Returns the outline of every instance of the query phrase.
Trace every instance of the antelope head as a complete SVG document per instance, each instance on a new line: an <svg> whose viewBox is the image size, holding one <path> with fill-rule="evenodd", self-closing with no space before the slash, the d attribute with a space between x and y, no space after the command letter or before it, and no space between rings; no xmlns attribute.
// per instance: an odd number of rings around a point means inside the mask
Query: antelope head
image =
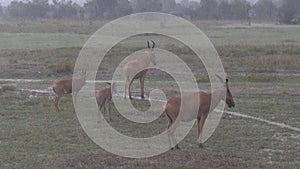
<svg viewBox="0 0 300 169"><path fill-rule="evenodd" d="M235 107L235 103L234 102L233 97L229 88L228 81L227 77L225 81L224 80L224 79L220 77L220 76L216 74L216 75L220 80L223 84L223 89L226 90L226 97L225 101L229 108L234 107Z"/></svg>
<svg viewBox="0 0 300 169"><path fill-rule="evenodd" d="M148 41L147 40L148 50L146 51L147 55L147 56L154 65L158 64L157 63L154 50L155 46L155 42L151 40L152 44L153 44L151 48L150 46L150 42Z"/></svg>

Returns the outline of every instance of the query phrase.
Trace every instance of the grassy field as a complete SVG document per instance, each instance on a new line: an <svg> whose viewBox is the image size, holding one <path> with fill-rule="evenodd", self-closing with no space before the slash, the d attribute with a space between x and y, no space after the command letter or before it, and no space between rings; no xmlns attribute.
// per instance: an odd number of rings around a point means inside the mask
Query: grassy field
<svg viewBox="0 0 300 169"><path fill-rule="evenodd" d="M54 79L65 77L71 77L74 64L83 44L104 22L46 21L26 21L2 22L0 26L0 79L37 79L42 81L30 82L0 81L0 168L175 168L297 168L300 163L300 132L250 119L235 116L224 113L217 129L200 150L197 145L197 130L196 125L184 140L179 143L181 150L172 150L158 156L142 159L130 159L117 156L105 151L90 140L81 127L76 116L71 110L71 97L61 99L60 106L64 110L58 113L54 111L53 102L53 94L50 87ZM300 112L300 40L299 27L229 27L230 22L195 22L207 35L216 47L229 78L231 90L237 106L227 110L300 128L299 116ZM145 39L151 38L158 42L158 47L175 53L191 67L201 89L208 90L209 84L204 67L194 56L192 52L184 47L166 43L169 39L159 36L145 37L141 36L130 39L115 47L107 54L98 70L97 80L109 80L120 59L135 51L145 47L140 45L128 47L122 44L144 44ZM163 116L151 123L145 125L130 122L123 117L113 107L113 121L109 123L117 130L122 133L139 137L154 135L164 130L167 125L167 120ZM161 88L166 94L168 98L177 93L178 89L175 82L167 75L157 71L150 71L146 80L146 95L153 88ZM149 107L149 101L132 101L136 107L143 110ZM43 94L33 91L37 89L51 93Z"/></svg>

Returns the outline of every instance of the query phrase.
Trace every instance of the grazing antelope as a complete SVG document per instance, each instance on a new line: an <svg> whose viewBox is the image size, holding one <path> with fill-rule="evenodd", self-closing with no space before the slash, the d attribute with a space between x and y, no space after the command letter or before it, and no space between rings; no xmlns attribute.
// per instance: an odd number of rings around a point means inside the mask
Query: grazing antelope
<svg viewBox="0 0 300 169"><path fill-rule="evenodd" d="M146 52L147 56L135 60L129 61L129 62L125 64L124 69L125 85L125 89L124 98L126 98L126 91L128 87L129 97L131 99L132 99L131 94L131 86L134 79L139 79L140 81L141 94L141 98L144 98L144 82L147 71L147 69L149 66L150 62L152 62L155 66L157 62L155 56L155 54L153 50L155 46L155 44L152 40L153 45L151 48L150 45L149 41L147 41L148 46L148 50Z"/></svg>
<svg viewBox="0 0 300 169"><path fill-rule="evenodd" d="M96 95L96 99L98 106L99 111L101 111L101 110L103 107L104 106L109 115L109 120L111 121L112 117L111 119L111 107L112 95L111 90L114 90L115 86L114 83L107 83L111 86L106 88L105 88L96 92L95 95Z"/></svg>
<svg viewBox="0 0 300 169"><path fill-rule="evenodd" d="M80 78L72 79L63 79L57 80L53 83L52 88L56 95L55 98L55 108L58 113L60 110L58 105L59 99L63 96L67 94L72 94L73 110L74 113L75 111L76 98L77 94L85 84L86 80L86 75L87 77L86 71L82 71L80 74ZM72 81L74 82L73 87L72 89Z"/></svg>
<svg viewBox="0 0 300 169"><path fill-rule="evenodd" d="M169 123L167 129L169 144L172 148L172 141L176 149L179 149L179 147L174 136L174 132L177 127L181 121L186 122L194 120L192 119L197 119L198 129L198 136L199 148L203 147L202 142L202 132L205 121L209 113L214 110L221 100L225 98L224 94L226 93L226 97L225 102L230 108L235 106L234 100L229 88L228 83L228 78L225 82L220 76L216 76L222 81L223 85L212 93L207 93L202 91L195 93L172 97L165 103L163 111L167 118ZM195 103L195 99L201 102L199 104ZM211 99L213 94L213 100ZM179 115L180 108L181 111ZM181 106L182 103L182 108Z"/></svg>

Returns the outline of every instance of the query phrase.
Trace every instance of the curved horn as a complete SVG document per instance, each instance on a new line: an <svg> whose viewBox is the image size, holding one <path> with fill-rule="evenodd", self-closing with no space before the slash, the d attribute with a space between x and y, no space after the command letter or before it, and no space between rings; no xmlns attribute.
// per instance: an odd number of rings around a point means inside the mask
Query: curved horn
<svg viewBox="0 0 300 169"><path fill-rule="evenodd" d="M217 78L219 78L222 83L225 83L223 78L217 74L215 74Z"/></svg>
<svg viewBox="0 0 300 169"><path fill-rule="evenodd" d="M150 49L151 48L150 45L149 41L147 41L148 48Z"/></svg>
<svg viewBox="0 0 300 169"><path fill-rule="evenodd" d="M151 41L153 44L152 50L154 48L156 44L155 43L152 39Z"/></svg>

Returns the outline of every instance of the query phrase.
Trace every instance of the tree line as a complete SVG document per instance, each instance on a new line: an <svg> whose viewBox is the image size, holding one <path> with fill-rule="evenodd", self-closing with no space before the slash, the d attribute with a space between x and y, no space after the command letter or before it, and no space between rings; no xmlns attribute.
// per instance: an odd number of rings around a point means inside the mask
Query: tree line
<svg viewBox="0 0 300 169"><path fill-rule="evenodd" d="M188 19L195 20L203 19L204 20L234 20L257 19L278 21L285 24L299 24L300 16L300 0L281 0L281 2L275 4L272 0L258 0L255 4L251 4L246 0L202 0L199 2L184 0L177 4L175 0L87 0L82 6L75 3L70 0L53 0L51 4L48 0L30 0L22 1L14 0L6 7L0 6L0 15L4 18L14 18L37 19L41 18L66 19L90 19L94 20L105 19L112 19L138 12L164 12L180 16Z"/></svg>

